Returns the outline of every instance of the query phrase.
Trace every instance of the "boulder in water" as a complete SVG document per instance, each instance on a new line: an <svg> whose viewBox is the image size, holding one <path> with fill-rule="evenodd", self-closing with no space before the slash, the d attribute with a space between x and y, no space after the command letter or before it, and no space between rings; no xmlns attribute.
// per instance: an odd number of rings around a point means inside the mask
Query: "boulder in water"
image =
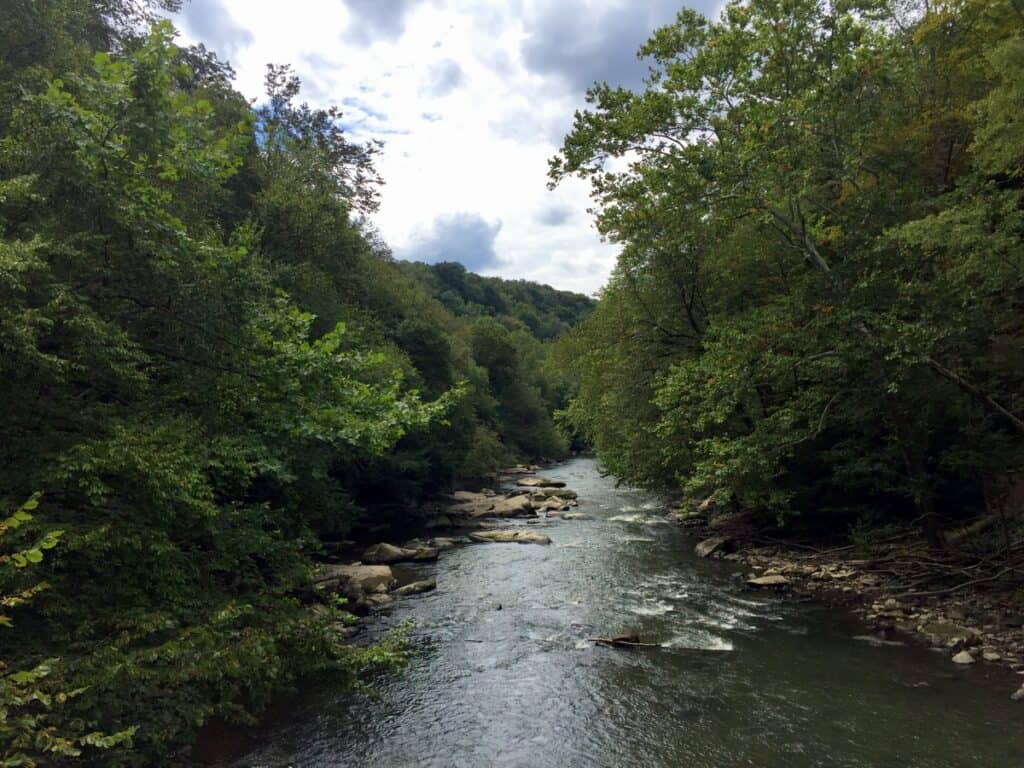
<svg viewBox="0 0 1024 768"><path fill-rule="evenodd" d="M492 499L486 499L481 502L464 502L453 506L448 509L449 515L476 518L487 516L492 510L494 503Z"/></svg>
<svg viewBox="0 0 1024 768"><path fill-rule="evenodd" d="M975 663L976 661L975 657L968 651L965 650L958 653L951 658L953 662L960 665L970 665Z"/></svg>
<svg viewBox="0 0 1024 768"><path fill-rule="evenodd" d="M547 545L552 542L548 536L533 531L512 529L481 531L469 533L470 538L476 541L485 542L536 544Z"/></svg>
<svg viewBox="0 0 1024 768"><path fill-rule="evenodd" d="M418 594L436 589L436 578L430 578L424 580L413 582L400 587L394 590L393 594L404 596Z"/></svg>
<svg viewBox="0 0 1024 768"><path fill-rule="evenodd" d="M567 500L577 498L577 493L570 489L562 487L542 486L533 489L533 495L542 495L547 498L555 497Z"/></svg>
<svg viewBox="0 0 1024 768"><path fill-rule="evenodd" d="M372 593L374 594L367 595L363 601L364 605L370 608L381 608L389 605L394 602L394 597L392 595L385 593Z"/></svg>
<svg viewBox="0 0 1024 768"><path fill-rule="evenodd" d="M752 587L759 588L777 588L789 585L789 579L780 574L771 574L748 579L747 584Z"/></svg>
<svg viewBox="0 0 1024 768"><path fill-rule="evenodd" d="M938 647L955 648L962 648L977 644L980 638L977 630L947 621L930 621L920 626L920 630L928 639L931 644Z"/></svg>
<svg viewBox="0 0 1024 768"><path fill-rule="evenodd" d="M497 517L511 517L532 515L534 511L533 504L530 498L525 495L518 495L496 501L490 513Z"/></svg>
<svg viewBox="0 0 1024 768"><path fill-rule="evenodd" d="M374 564L391 564L406 561L425 561L437 559L438 555L437 549L426 547L415 549L399 547L388 543L380 543L370 547L364 551L362 558L363 562Z"/></svg>
<svg viewBox="0 0 1024 768"><path fill-rule="evenodd" d="M726 550L728 543L728 539L721 537L712 537L699 542L695 547L695 553L700 557L708 557L717 552Z"/></svg>
<svg viewBox="0 0 1024 768"><path fill-rule="evenodd" d="M386 592L394 585L395 581L391 568L386 565L364 565L360 563L328 566L318 569L313 581L319 588L338 593L347 598L352 609L357 611L380 606L392 601Z"/></svg>

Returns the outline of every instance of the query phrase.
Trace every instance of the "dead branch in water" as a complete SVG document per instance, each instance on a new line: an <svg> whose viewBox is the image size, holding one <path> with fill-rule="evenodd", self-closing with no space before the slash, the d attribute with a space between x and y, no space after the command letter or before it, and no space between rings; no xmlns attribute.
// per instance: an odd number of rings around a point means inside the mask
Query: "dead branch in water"
<svg viewBox="0 0 1024 768"><path fill-rule="evenodd" d="M589 639L593 642L604 645L615 647L661 647L661 645L656 643L647 643L632 639L615 637L593 637Z"/></svg>

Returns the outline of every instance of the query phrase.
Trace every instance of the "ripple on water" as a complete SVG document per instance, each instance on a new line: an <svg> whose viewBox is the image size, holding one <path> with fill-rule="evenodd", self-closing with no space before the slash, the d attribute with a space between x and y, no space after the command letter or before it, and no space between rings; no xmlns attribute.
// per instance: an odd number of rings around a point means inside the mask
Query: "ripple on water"
<svg viewBox="0 0 1024 768"><path fill-rule="evenodd" d="M706 632L696 632L690 631L675 635L660 645L664 648L675 650L693 650L717 652L731 652L735 649L733 643L728 639Z"/></svg>
<svg viewBox="0 0 1024 768"><path fill-rule="evenodd" d="M641 522L646 516L642 513L636 512L634 513L621 514L608 517L609 521L615 522L636 523Z"/></svg>
<svg viewBox="0 0 1024 768"><path fill-rule="evenodd" d="M649 617L662 616L672 612L676 609L669 603L661 601L654 601L627 608L628 612L641 616Z"/></svg>

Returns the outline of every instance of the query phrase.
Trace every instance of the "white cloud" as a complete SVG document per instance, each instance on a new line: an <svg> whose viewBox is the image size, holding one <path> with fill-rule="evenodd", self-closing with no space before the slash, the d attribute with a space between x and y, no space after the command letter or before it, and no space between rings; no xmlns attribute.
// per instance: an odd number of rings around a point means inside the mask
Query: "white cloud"
<svg viewBox="0 0 1024 768"><path fill-rule="evenodd" d="M604 283L614 264L616 248L600 241L587 214L587 185L576 181L565 182L554 192L547 190L547 160L554 154L589 81L610 75L605 61L593 52L606 44L620 55L643 41L645 26L671 19L670 0L656 0L641 13L632 14L633 0L571 0L577 16L566 20L563 0L369 0L293 0L286 6L263 0L192 0L179 19L185 41L202 42L229 58L237 72L236 86L249 98L261 98L266 63L292 63L304 83L303 98L315 105L339 104L345 111L345 123L354 139L381 138L386 144L377 166L386 182L375 224L398 255L420 252L433 237L448 238L448 249L472 261L471 250L451 249L450 236L482 236L487 246L468 267L507 277L533 280L592 294ZM584 35L572 50L566 35ZM637 68L631 65L627 77L635 79Z"/></svg>

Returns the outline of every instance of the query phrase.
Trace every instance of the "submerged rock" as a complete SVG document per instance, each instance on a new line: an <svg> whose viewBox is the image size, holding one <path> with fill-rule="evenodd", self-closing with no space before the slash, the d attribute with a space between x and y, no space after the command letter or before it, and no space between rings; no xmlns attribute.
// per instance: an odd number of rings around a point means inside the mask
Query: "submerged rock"
<svg viewBox="0 0 1024 768"><path fill-rule="evenodd" d="M728 543L727 539L723 537L712 537L699 542L695 547L695 553L701 557L708 557L716 552L723 550L727 547Z"/></svg>
<svg viewBox="0 0 1024 768"><path fill-rule="evenodd" d="M522 464L512 467L503 469L498 473L506 475L526 475L531 474L538 470L540 467L520 465Z"/></svg>
<svg viewBox="0 0 1024 768"><path fill-rule="evenodd" d="M966 665L974 664L976 661L975 657L968 651L961 651L952 657L952 661L957 664Z"/></svg>
<svg viewBox="0 0 1024 768"><path fill-rule="evenodd" d="M580 512L570 512L562 515L563 520L585 520L589 519L587 514Z"/></svg>
<svg viewBox="0 0 1024 768"><path fill-rule="evenodd" d="M547 545L552 542L548 536L532 531L511 529L513 530L506 530L477 531L469 534L470 538L477 541L486 542L536 544Z"/></svg>
<svg viewBox="0 0 1024 768"><path fill-rule="evenodd" d="M921 625L920 630L927 638L932 645L951 648L975 645L980 641L980 633L976 629L945 621L931 621Z"/></svg>
<svg viewBox="0 0 1024 768"><path fill-rule="evenodd" d="M1024 684L1015 693L1011 694L1011 700L1016 701L1024 701Z"/></svg>
<svg viewBox="0 0 1024 768"><path fill-rule="evenodd" d="M430 578L428 579L414 582L405 585L394 590L393 594L407 596L422 593L436 589L436 578Z"/></svg>

